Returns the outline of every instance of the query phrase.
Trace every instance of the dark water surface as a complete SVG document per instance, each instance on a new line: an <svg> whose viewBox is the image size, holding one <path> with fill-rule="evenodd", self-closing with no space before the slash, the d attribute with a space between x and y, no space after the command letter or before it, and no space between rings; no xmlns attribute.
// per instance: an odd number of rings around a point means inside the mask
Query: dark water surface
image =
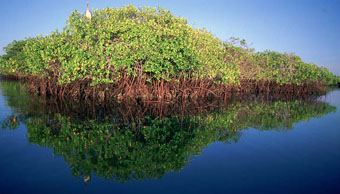
<svg viewBox="0 0 340 194"><path fill-rule="evenodd" d="M173 111L171 107L165 108L155 105L148 107L134 107L117 105L110 109L92 110L88 107L55 103L44 104L42 100L27 95L19 83L7 81L0 81L0 120L2 127L0 131L0 193L340 193L340 89L335 89L317 100L265 101L236 101L222 107L211 106L204 108L194 105Z"/></svg>

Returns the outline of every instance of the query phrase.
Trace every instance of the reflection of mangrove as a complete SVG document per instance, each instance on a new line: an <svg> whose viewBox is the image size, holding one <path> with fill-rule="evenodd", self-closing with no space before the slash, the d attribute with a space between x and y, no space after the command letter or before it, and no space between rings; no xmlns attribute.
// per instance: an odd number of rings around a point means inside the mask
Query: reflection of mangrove
<svg viewBox="0 0 340 194"><path fill-rule="evenodd" d="M39 99L29 98L25 95L16 95L21 89L10 83L2 84L2 91L14 113L3 121L3 128L12 129L18 127L20 122L27 125L28 141L46 147L52 148L55 154L64 157L65 161L69 163L74 176L80 177L84 175L86 182L92 174L107 178L113 178L118 181L136 180L162 177L165 173L173 171L181 171L192 155L199 155L202 149L213 142L218 141L229 143L238 141L242 134L242 129L254 128L261 130L284 130L293 128L294 124L315 117L320 117L337 109L324 102L311 100L307 101L297 100L276 101L270 100L266 102L255 100L250 101L242 100L222 105L217 102L188 103L168 104L139 103L139 106L128 104L116 104L112 106L103 106L98 109L91 109L87 106L70 103L59 103L47 100L43 107Z"/></svg>
<svg viewBox="0 0 340 194"><path fill-rule="evenodd" d="M305 103L298 101L293 102L276 102L269 104L255 103L243 104L234 104L224 111L199 116L187 117L166 117L162 119L152 119L147 117L138 122L126 123L117 122L114 118L101 120L91 120L77 121L72 118L58 114L47 114L37 117L32 117L26 121L29 142L52 148L55 154L62 156L70 164L74 176L83 176L87 177L93 174L106 178L114 178L118 181L136 180L162 177L167 172L181 170L190 159L190 155L198 155L203 148L213 142L220 141L227 143L236 142L242 134L240 129L246 129L250 127L263 130L275 129L291 129L295 123L314 117L323 115L335 110L335 108L321 102Z"/></svg>
<svg viewBox="0 0 340 194"><path fill-rule="evenodd" d="M198 123L194 123L187 119L179 121L175 118L166 118L162 120L151 120L146 118L143 125L135 123L128 125L124 125L110 121L99 123L93 120L76 123L72 122L69 118L58 115L42 117L33 119L27 123L28 133L28 140L41 146L45 146L53 148L54 152L64 157L67 162L71 164L74 176L97 174L99 176L107 178L113 177L119 181L125 181L131 179L138 179L159 178L166 173L172 171L178 171L182 169L186 161L188 161L191 154L199 154L200 149L214 140L215 136L212 131L202 130Z"/></svg>
<svg viewBox="0 0 340 194"><path fill-rule="evenodd" d="M199 101L192 101L188 100L172 102L164 101L160 102L156 101L119 101L121 102L112 101L109 103L105 103L91 100L85 101L64 101L60 99L46 98L42 98L35 96L28 96L24 86L17 82L2 81L0 86L2 90L3 95L7 97L8 106L12 108L14 112L19 112L29 117L33 114L58 113L76 118L89 119L95 119L103 117L112 117L130 122L132 121L136 121L147 116L152 116L153 118L171 116L185 116L200 115L203 113L215 112L228 107L235 102L261 101L265 103L279 101L315 101L320 97L316 95L301 96L289 95L273 95L269 94L232 96L224 101L214 98L206 99L202 99Z"/></svg>

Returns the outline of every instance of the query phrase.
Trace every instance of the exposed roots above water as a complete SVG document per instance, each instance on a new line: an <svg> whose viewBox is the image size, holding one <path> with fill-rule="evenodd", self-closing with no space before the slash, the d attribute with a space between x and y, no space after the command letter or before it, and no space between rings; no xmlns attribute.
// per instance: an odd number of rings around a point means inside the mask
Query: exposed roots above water
<svg viewBox="0 0 340 194"><path fill-rule="evenodd" d="M61 99L68 99L82 101L92 100L97 102L124 101L130 101L150 103L159 103L157 102L173 103L179 100L186 100L193 101L205 99L217 99L226 101L232 97L255 96L261 95L273 98L289 98L289 96L295 96L302 97L314 95L322 95L326 93L326 86L318 84L304 84L300 85L288 84L281 85L274 82L264 81L242 81L240 85L231 85L217 84L214 80L181 78L168 81L160 80L162 81L154 80L149 82L140 78L136 79L126 76L119 81L113 84L104 84L91 86L91 80L79 80L69 84L59 85L56 79L41 79L34 77L22 77L17 79L23 80L27 83L29 92L35 94L46 97L53 97Z"/></svg>

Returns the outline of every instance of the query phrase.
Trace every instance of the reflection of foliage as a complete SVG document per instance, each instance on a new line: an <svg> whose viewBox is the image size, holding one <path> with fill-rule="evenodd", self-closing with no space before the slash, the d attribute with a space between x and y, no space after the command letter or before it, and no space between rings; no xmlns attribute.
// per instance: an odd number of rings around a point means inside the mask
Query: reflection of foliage
<svg viewBox="0 0 340 194"><path fill-rule="evenodd" d="M236 103L229 105L226 110L197 116L188 116L184 117L176 116L160 119L147 117L139 122L123 123L111 118L95 120L79 120L59 114L47 114L37 117L31 117L26 123L28 131L28 140L39 145L53 148L55 154L62 155L71 166L74 176L90 175L93 173L105 178L113 177L118 181L154 178L159 178L167 172L181 170L192 154L196 155L200 154L200 150L214 141L222 141L228 143L232 141L237 142L241 135L241 129L246 129L250 127L263 130L278 129L291 129L295 123L328 113L336 109L328 104L319 102L303 102L299 101L283 102L278 101L268 104L258 102L244 103Z"/></svg>
<svg viewBox="0 0 340 194"><path fill-rule="evenodd" d="M72 111L66 112L57 108L49 109L40 105L25 95L14 95L21 90L12 82L1 82L3 94L7 97L8 105L14 109L15 114L6 118L3 122L3 128L14 129L21 123L25 123L27 127L28 141L43 146L52 148L55 154L62 156L70 165L74 176L82 176L89 177L92 173L105 178L113 178L118 181L136 180L162 177L165 173L173 171L180 171L190 159L190 155L199 155L201 150L206 146L215 141L221 141L226 143L237 142L242 134L242 129L253 128L261 130L270 130L275 129L279 130L292 129L296 123L325 115L337 109L326 103L315 101L300 101L302 100L265 102L255 101L241 101L230 103L224 107L210 107L200 114L194 114L182 115L169 110L170 114L163 114L161 119L155 114L142 115L135 119L127 118L123 115L136 115L142 112L147 112L145 105L140 108L121 108L125 110L134 112L113 114L120 111L114 111L109 114L103 113L92 118L75 116ZM119 110L118 106L113 110Z"/></svg>
<svg viewBox="0 0 340 194"><path fill-rule="evenodd" d="M70 163L75 176L94 173L102 177L109 178L113 176L116 180L125 181L131 178L136 179L159 178L167 172L181 170L191 154L199 154L200 149L215 140L215 136L213 131L202 130L197 123L193 123L186 119L179 121L175 118L167 118L160 120L154 120L146 118L143 125L133 123L130 125L121 125L109 120L99 123L92 120L79 122L73 121L69 118L58 115L46 115L43 117L31 119L27 124L28 132L28 140L41 146L47 146L53 148L55 153L64 157L66 161Z"/></svg>
<svg viewBox="0 0 340 194"><path fill-rule="evenodd" d="M5 129L13 130L17 128L18 128L18 127L20 123L15 115L10 115L12 116L8 116L4 121L3 123L2 121L2 128Z"/></svg>
<svg viewBox="0 0 340 194"><path fill-rule="evenodd" d="M21 122L27 120L30 116L34 110L39 110L39 105L36 103L32 103L31 104L32 100L23 89L24 86L15 81L2 81L1 79L0 89L2 90L2 94L6 99L8 105L12 110L15 114L10 116L8 116L1 122L2 128L11 129L11 130L15 129L19 126Z"/></svg>
<svg viewBox="0 0 340 194"><path fill-rule="evenodd" d="M6 99L8 105L12 110L14 112L18 113L23 114L29 117L32 114L37 114L37 112L41 112L41 108L42 108L41 104L38 98L34 97L28 95L25 89L25 85L21 84L16 81L5 81L1 80L0 84L0 88L2 92L2 94Z"/></svg>
<svg viewBox="0 0 340 194"><path fill-rule="evenodd" d="M308 120L314 117L320 117L333 111L336 111L336 107L330 106L329 104L320 102L308 102L298 101L286 102L278 101L265 104L267 103L254 102L250 102L244 105L239 104L235 104L231 105L228 109L217 113L214 113L212 117L205 120L211 126L214 128L219 128L228 129L234 131L245 129L251 127L260 130L267 130L278 129L276 130L292 129L294 125L299 122Z"/></svg>

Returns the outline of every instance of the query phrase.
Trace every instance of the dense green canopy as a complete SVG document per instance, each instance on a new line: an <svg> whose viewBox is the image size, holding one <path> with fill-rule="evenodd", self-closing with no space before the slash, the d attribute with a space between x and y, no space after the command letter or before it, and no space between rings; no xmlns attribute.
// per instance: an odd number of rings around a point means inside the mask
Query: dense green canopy
<svg viewBox="0 0 340 194"><path fill-rule="evenodd" d="M67 21L67 25L61 32L56 31L46 36L41 36L11 43L6 49L7 54L0 58L0 73L4 75L25 76L32 76L42 78L52 78L57 79L59 84L64 84L82 80L91 80L92 85L114 83L126 74L132 78L143 78L149 81L153 79L161 80L177 80L183 77L207 79L226 84L237 84L244 80L253 81L271 81L281 84L311 84L315 83L333 85L340 80L325 68L303 62L299 57L292 54L283 54L269 51L257 53L245 46L245 40L240 41L240 45L234 45L236 38L231 42L223 42L204 29L195 29L187 23L186 19L173 16L170 12L164 9L158 9L145 7L140 9L132 6L127 6L120 8L107 8L94 11L91 21L78 11L74 11Z"/></svg>

